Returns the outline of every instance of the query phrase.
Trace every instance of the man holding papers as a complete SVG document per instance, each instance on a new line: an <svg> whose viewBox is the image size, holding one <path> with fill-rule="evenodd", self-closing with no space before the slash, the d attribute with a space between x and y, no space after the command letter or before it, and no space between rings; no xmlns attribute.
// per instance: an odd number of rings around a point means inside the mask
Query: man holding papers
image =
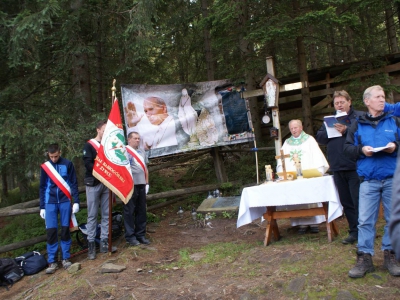
<svg viewBox="0 0 400 300"><path fill-rule="evenodd" d="M339 123L334 123L332 130L336 131L337 135L333 137L329 137L329 126L325 122L316 134L316 139L318 143L327 146L327 158L330 166L330 170L333 172L334 179L342 206L349 225L349 236L342 241L343 244L352 244L358 240L358 212L359 190L359 178L356 169L356 159L352 159L343 153L343 148L347 134L347 126ZM351 103L351 97L345 90L341 91L335 91L333 95L333 103L336 111L347 114L349 120L354 121L358 117L365 113L353 110Z"/></svg>
<svg viewBox="0 0 400 300"><path fill-rule="evenodd" d="M375 226L377 221L380 202L382 201L386 223L382 239L381 248L384 253L384 268L388 269L389 273L394 276L400 276L400 267L396 260L389 235L388 227L391 211L393 177L396 166L396 161L399 144L400 128L400 119L396 117L390 112L384 113L385 99L385 94L382 86L372 86L365 90L363 98L368 110L365 116L361 116L349 129L344 147L344 152L351 157L357 159L357 172L360 178L359 209L357 264L349 272L349 277L354 278L362 277L367 273L375 270L372 260L376 234ZM374 152L374 148L385 147L382 151Z"/></svg>

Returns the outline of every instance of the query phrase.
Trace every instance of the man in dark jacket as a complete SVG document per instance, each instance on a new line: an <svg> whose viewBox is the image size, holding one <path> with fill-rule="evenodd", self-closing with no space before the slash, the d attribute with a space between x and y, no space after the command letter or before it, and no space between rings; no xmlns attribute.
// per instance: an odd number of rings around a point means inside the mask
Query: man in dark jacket
<svg viewBox="0 0 400 300"><path fill-rule="evenodd" d="M335 183L338 190L340 200L349 225L349 236L342 241L343 244L353 244L358 238L358 214L359 188L360 184L358 175L356 171L356 160L350 158L343 153L343 148L347 134L347 126L336 122L334 126L341 136L329 138L327 133L327 129L324 123L316 134L316 139L319 144L327 145L327 156L331 172L332 170ZM364 112L352 110L351 101L351 97L345 90L340 91L335 91L333 98L334 107L337 112L346 112L352 122L353 122L360 116L364 114Z"/></svg>
<svg viewBox="0 0 400 300"><path fill-rule="evenodd" d="M394 276L400 276L400 267L396 260L389 236L388 225L390 221L393 177L396 166L396 161L399 144L400 128L400 120L391 113L384 113L385 99L385 94L381 86L373 86L366 89L364 93L364 103L369 111L350 126L344 147L344 153L357 159L357 172L360 177L359 212L358 239L357 264L349 272L349 277L354 278L362 277L368 272L373 272L375 268L372 261L376 234L375 228L378 216L380 202L382 201L386 223L382 240L381 248L384 252L384 268L388 269L389 273Z"/></svg>
<svg viewBox="0 0 400 300"><path fill-rule="evenodd" d="M86 142L83 151L83 159L86 171L84 181L86 187L87 209L88 216L87 221L88 245L88 259L92 260L96 258L96 249L95 240L97 229L97 222L99 207L101 212L101 232L100 253L108 253L109 212L109 189L102 183L93 176L93 168L95 159L97 155L106 125L107 121L103 120L96 123L96 129L97 133L96 137Z"/></svg>

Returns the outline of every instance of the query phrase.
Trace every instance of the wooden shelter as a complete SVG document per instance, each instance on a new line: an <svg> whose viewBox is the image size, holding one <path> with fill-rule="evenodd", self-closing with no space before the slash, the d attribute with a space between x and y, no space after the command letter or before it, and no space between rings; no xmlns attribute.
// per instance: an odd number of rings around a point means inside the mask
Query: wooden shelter
<svg viewBox="0 0 400 300"><path fill-rule="evenodd" d="M348 84L355 80L365 81L368 76L383 74L387 74L388 80L388 84L400 86L400 53L397 53L378 58L374 61L361 61L322 68L308 71L310 95L311 100L312 120L314 131L315 133L321 125L324 116L334 113L334 109L332 105L332 96L335 90L348 90ZM294 74L289 76L278 78L279 84L279 110L282 142L289 135L288 122L292 119L303 119L301 105L302 105L301 91L302 85L299 74ZM260 117L264 114L264 91L261 89L251 91L247 91L244 96L249 97L258 96ZM400 93L387 94L387 101L396 103L400 101ZM262 130L263 136L269 136L269 129L273 124L262 125ZM359 69L360 71L346 76L350 69ZM366 86L360 87L360 92L372 84L366 83ZM376 64L385 66L375 68L370 67ZM362 101L362 99L352 99L355 100Z"/></svg>

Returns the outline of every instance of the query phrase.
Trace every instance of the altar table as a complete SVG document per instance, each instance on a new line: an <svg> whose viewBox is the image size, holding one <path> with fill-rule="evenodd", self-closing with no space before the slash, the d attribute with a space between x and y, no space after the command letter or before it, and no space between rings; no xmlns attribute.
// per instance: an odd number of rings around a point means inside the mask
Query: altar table
<svg viewBox="0 0 400 300"><path fill-rule="evenodd" d="M274 182L251 187L244 188L242 192L237 223L237 227L245 225L262 216L268 221L264 243L265 247L269 244L273 233L276 240L280 239L279 231L276 220L284 218L301 217L306 217L320 215L325 215L328 237L328 241L332 242L332 233L339 234L334 220L342 215L342 208L334 181L332 175L327 175L320 177L280 182ZM323 207L304 209L300 210L276 211L277 206L318 203L322 201Z"/></svg>

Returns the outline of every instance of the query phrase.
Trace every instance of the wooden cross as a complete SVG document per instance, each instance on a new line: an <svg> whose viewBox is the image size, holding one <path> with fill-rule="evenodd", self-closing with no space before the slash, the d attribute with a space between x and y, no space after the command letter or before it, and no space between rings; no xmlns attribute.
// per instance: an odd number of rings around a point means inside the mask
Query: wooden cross
<svg viewBox="0 0 400 300"><path fill-rule="evenodd" d="M285 155L282 149L280 151L280 155L276 156L275 155L275 159L281 159L282 163L283 174L284 180L287 180L287 175L285 163L285 158L289 158L291 156L288 154Z"/></svg>

